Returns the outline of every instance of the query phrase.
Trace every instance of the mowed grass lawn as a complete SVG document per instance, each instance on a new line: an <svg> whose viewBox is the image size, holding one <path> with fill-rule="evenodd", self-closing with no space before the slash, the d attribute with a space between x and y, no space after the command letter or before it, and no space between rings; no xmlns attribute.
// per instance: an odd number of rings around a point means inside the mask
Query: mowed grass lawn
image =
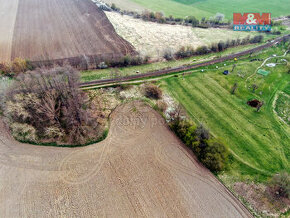
<svg viewBox="0 0 290 218"><path fill-rule="evenodd" d="M282 170L289 170L290 144L289 136L290 132L287 124L281 122L273 111L272 103L277 91L286 89L289 86L290 76L287 72L285 64L281 64L274 68L266 68L270 73L266 78L259 75L255 75L246 81L247 77L254 73L256 68L261 65L262 61L248 62L253 58L259 58L264 59L274 53L278 55L282 54L282 48L275 48L251 58L242 60L237 62L237 66L232 74L225 76L221 73L226 69L231 71L233 62L226 62L226 66L218 63L219 69L216 69L216 65L205 68L203 73L197 72L184 76L167 78L161 81L161 86L179 102L184 106L189 116L197 123L202 123L211 130L214 135L222 139L227 145L232 153L231 166L229 172L237 178L259 181L263 181L271 175ZM247 101L254 98L265 101L264 107L258 112L246 104ZM234 96L230 92L234 83L238 83L238 90ZM254 94L251 87L255 82L259 87ZM290 55L287 55L287 60L290 61ZM274 59L268 62L277 61Z"/></svg>
<svg viewBox="0 0 290 218"><path fill-rule="evenodd" d="M157 0L130 0L144 7L154 11L160 11L164 12L167 16L172 15L176 17L183 17L191 15L195 16L199 19L203 17L207 17L208 18L214 15L218 12L225 14L227 19L232 19L233 15L233 12L238 12L242 13L247 12L270 12L275 17L283 15L289 15L290 11L290 5L289 0L255 0L257 1L249 0Z"/></svg>

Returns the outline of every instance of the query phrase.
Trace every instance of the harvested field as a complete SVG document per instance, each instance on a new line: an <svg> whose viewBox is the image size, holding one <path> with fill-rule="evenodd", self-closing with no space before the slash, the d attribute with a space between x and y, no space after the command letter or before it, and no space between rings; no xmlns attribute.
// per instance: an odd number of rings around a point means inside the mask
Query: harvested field
<svg viewBox="0 0 290 218"><path fill-rule="evenodd" d="M152 109L142 103L135 102L119 107L112 115L111 129L106 140L100 143L86 147L74 149L47 147L39 147L15 142L4 129L3 123L0 123L0 217L134 217L251 217L251 215L239 201L206 169L199 164L194 157L180 142L164 123L160 115Z"/></svg>
<svg viewBox="0 0 290 218"><path fill-rule="evenodd" d="M244 38L250 34L246 32L233 31L225 29L221 29L213 28L207 29L195 28L179 25L162 24L151 22L146 22L140 19L134 19L133 17L125 15L121 15L115 12L105 12L110 21L114 26L118 34L131 43L139 53L157 58L159 57L163 57L164 51L170 49L175 52L182 47L191 46L195 48L204 45L209 45L214 42L218 42L221 40L225 41L228 39L233 40L231 39ZM252 35L255 33L249 33Z"/></svg>
<svg viewBox="0 0 290 218"><path fill-rule="evenodd" d="M10 61L11 57L11 53L13 36L14 27L16 19L17 12L19 0L0 0L0 51L0 62L3 61Z"/></svg>
<svg viewBox="0 0 290 218"><path fill-rule="evenodd" d="M24 58L33 61L43 61L50 60L69 59L75 57L88 57L92 56L100 58L106 58L110 59L133 53L134 50L132 46L118 35L109 21L103 11L99 10L90 0L40 0L1 0L0 9L0 32L2 33L0 37L0 61L12 60L18 57Z"/></svg>

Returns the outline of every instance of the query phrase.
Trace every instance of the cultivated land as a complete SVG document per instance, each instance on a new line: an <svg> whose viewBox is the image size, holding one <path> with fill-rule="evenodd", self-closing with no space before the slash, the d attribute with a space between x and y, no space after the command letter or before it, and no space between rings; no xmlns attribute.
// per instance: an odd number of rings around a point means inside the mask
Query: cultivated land
<svg viewBox="0 0 290 218"><path fill-rule="evenodd" d="M1 121L0 126L0 214L4 217L94 217L99 216L116 217L163 217L251 217L251 215L239 201L206 169L197 162L194 157L180 142L168 128L159 114L152 109L142 103L136 102L119 107L113 114L110 131L106 140L100 143L86 147L74 149L47 147L39 147L20 143L13 140L6 131Z"/></svg>
<svg viewBox="0 0 290 218"><path fill-rule="evenodd" d="M0 62L3 61L10 61L11 59L12 42L13 38L14 27L16 19L18 6L19 1L17 0L1 0L0 3L0 55Z"/></svg>
<svg viewBox="0 0 290 218"><path fill-rule="evenodd" d="M132 44L140 54L147 55L155 58L163 57L165 51L171 50L174 53L182 47L190 46L194 48L204 45L210 45L215 42L230 40L240 38L244 38L248 35L252 37L256 34L254 33L232 31L227 29L209 28L210 29L195 28L178 25L160 24L159 23L147 22L140 19L134 19L133 17L124 15L114 12L106 12L107 17L113 25L117 33Z"/></svg>
<svg viewBox="0 0 290 218"><path fill-rule="evenodd" d="M109 21L103 11L99 10L90 0L44 0L40 1L36 0L23 0L19 1L13 0L1 0L0 9L0 29L1 33L0 40L0 62L12 60L19 57L35 61L62 59L84 56L96 56L110 59L132 53L134 51L132 46L118 35Z"/></svg>
<svg viewBox="0 0 290 218"><path fill-rule="evenodd" d="M216 65L204 68L204 74L200 70L184 77L163 79L162 83L163 87L167 89L185 108L192 119L199 123L204 123L207 127L211 129L214 135L223 139L229 147L233 156L230 170L226 175L232 175L234 180L245 180L264 181L270 176L282 170L289 170L289 162L290 152L289 145L290 141L289 136L290 130L288 125L281 121L274 111L273 102L277 94L281 91L289 90L289 75L282 59L290 60L289 53L287 56L277 58L279 64L274 68L270 68L263 65L262 69L265 69L271 73L266 77L254 73L256 69L262 65L264 60L274 54L283 56L286 50L280 46L262 52L258 55L253 57L247 57L243 60L239 60L233 73L226 77L221 73L225 70L232 71L234 60L219 64L217 70ZM264 100L265 104L258 114L255 109L248 106L246 102L252 99ZM235 82L238 84L238 90L235 95L229 94ZM258 88L253 94L252 87L253 84L257 84ZM276 62L276 58L269 58L267 63ZM249 61L254 58L264 59L262 61Z"/></svg>
<svg viewBox="0 0 290 218"><path fill-rule="evenodd" d="M166 0L128 0L124 1L116 0L103 0L109 3L115 2L118 7L133 11L135 9L134 5L138 3L138 11L142 7L154 11L159 11L164 12L166 16L172 15L176 17L184 17L192 15L199 19L203 17L209 18L214 16L217 12L225 14L226 18L232 20L233 12L238 12L242 13L247 12L268 12L272 13L272 17L277 17L283 15L289 15L290 11L290 5L288 0L278 0L274 1L270 0L257 1L249 0L236 0L232 1L226 0ZM128 7L129 3L128 2L134 3L131 8Z"/></svg>

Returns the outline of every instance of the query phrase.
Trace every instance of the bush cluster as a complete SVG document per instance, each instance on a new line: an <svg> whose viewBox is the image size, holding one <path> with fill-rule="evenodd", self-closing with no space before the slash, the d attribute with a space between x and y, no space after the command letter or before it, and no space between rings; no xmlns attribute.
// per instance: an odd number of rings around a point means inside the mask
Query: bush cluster
<svg viewBox="0 0 290 218"><path fill-rule="evenodd" d="M212 137L208 129L201 125L197 127L193 124L185 120L176 119L170 123L170 127L176 134L194 153L197 157L201 163L213 172L218 172L224 170L226 166L228 160L229 152L226 146L219 140Z"/></svg>
<svg viewBox="0 0 290 218"><path fill-rule="evenodd" d="M272 177L270 181L270 186L273 190L276 195L276 196L281 197L289 198L290 194L290 174L285 171L282 172L277 174Z"/></svg>
<svg viewBox="0 0 290 218"><path fill-rule="evenodd" d="M20 74L18 73L23 73L27 71L28 70L32 70L33 67L31 66L30 62L24 59L20 58L17 58L10 62L6 62L0 63L0 74L11 77Z"/></svg>
<svg viewBox="0 0 290 218"><path fill-rule="evenodd" d="M168 107L167 103L166 102L162 100L158 100L156 103L155 108L156 109L164 113L167 109Z"/></svg>
<svg viewBox="0 0 290 218"><path fill-rule="evenodd" d="M146 84L144 89L145 93L145 96L149 98L156 99L160 99L162 96L162 90L158 87L155 85L151 83L147 84Z"/></svg>
<svg viewBox="0 0 290 218"><path fill-rule="evenodd" d="M143 57L137 56L132 56L126 55L128 56L125 56L119 60L115 61L114 60L110 61L107 61L106 65L108 66L106 67L122 67L131 66L135 66L148 63L149 59L149 57L147 56Z"/></svg>
<svg viewBox="0 0 290 218"><path fill-rule="evenodd" d="M99 106L93 105L86 94L79 89L79 73L74 69L70 67L63 67L49 70L45 69L40 69L22 74L17 77L7 92L4 107L4 114L7 120L13 136L20 141L36 143L54 143L76 145L85 144L95 140L102 134L98 119L102 114L101 109L97 110Z"/></svg>

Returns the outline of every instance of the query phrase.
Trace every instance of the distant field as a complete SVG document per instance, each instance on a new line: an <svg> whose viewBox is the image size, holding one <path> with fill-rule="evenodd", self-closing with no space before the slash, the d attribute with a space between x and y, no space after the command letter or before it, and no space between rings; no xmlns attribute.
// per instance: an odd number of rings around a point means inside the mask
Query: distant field
<svg viewBox="0 0 290 218"><path fill-rule="evenodd" d="M233 12L271 12L274 17L290 14L290 5L289 0L262 0L255 1L251 0L157 0L125 0L126 4L128 5L128 1L131 1L145 8L155 11L160 11L164 12L167 16L172 15L178 17L183 17L193 15L198 18L207 17L207 18L214 15L218 12L225 14L227 19L232 19ZM122 8L123 3L118 0L104 0L107 1L114 2ZM134 9L133 5L131 9Z"/></svg>
<svg viewBox="0 0 290 218"><path fill-rule="evenodd" d="M205 73L196 73L183 77L174 77L165 79L161 84L178 101L183 105L192 119L196 122L204 123L207 127L211 129L214 135L223 139L229 147L233 155L232 165L232 169L231 173L237 178L245 179L250 178L257 181L262 181L274 173L284 170L289 170L289 163L290 151L289 146L290 140L289 136L290 130L289 126L278 119L273 111L273 102L275 94L286 87L290 79L284 63L273 68L266 68L270 73L266 78L259 75L253 75L248 81L246 78L253 74L256 68L261 65L262 61L249 62L250 58L236 62L237 66L234 72L228 76L221 74L225 70L232 70L233 62L231 61L222 64L218 64L218 70L215 65L205 68ZM246 103L247 101L254 98L265 101L265 105L258 114L255 109L249 107ZM266 58L273 54L282 55L283 48L270 49L268 53L262 53L254 58ZM231 95L230 91L234 83L238 83L238 90L235 95ZM254 94L251 87L254 83L259 87ZM289 54L286 60L290 60ZM271 61L275 62L275 58ZM271 63L270 59L267 63Z"/></svg>
<svg viewBox="0 0 290 218"><path fill-rule="evenodd" d="M106 56L111 59L114 56L122 56L130 53L134 51L133 47L118 35L109 21L103 11L99 10L90 0L40 0L1 0L0 9L0 61L8 61L18 57L36 61L62 59L83 56Z"/></svg>

